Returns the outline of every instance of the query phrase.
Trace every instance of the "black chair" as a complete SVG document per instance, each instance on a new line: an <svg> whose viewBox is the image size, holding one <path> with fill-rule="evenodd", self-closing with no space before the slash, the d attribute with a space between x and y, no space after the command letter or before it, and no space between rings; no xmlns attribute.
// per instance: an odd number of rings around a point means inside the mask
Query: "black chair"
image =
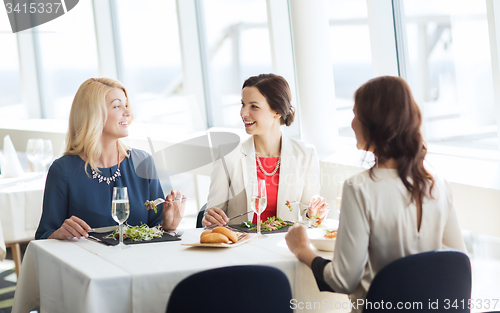
<svg viewBox="0 0 500 313"><path fill-rule="evenodd" d="M197 228L203 228L202 220L203 220L204 215L204 211L205 211L207 207L207 203L205 203L200 210L197 216L196 227Z"/></svg>
<svg viewBox="0 0 500 313"><path fill-rule="evenodd" d="M471 268L468 256L462 252L454 251L434 251L407 256L397 260L384 267L376 276L372 282L365 300L364 313L384 311L409 313L414 312L439 312L456 313L460 312L469 313L468 303L471 295Z"/></svg>
<svg viewBox="0 0 500 313"><path fill-rule="evenodd" d="M267 266L249 266L235 266L213 269L197 273L186 278L175 287L168 302L166 312L171 313L201 312L208 313L231 313L235 312L242 313L293 312L290 306L291 296L291 289L287 278L282 271L276 268Z"/></svg>

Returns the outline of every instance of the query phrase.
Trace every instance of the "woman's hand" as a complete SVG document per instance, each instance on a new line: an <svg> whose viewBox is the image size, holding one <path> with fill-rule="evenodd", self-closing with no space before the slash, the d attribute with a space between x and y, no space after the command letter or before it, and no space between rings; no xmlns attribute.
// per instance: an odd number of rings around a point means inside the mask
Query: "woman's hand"
<svg viewBox="0 0 500 313"><path fill-rule="evenodd" d="M329 203L326 202L326 199L320 196L313 196L309 202L308 217L311 218L314 216L318 216L318 214L320 218L324 218L327 214L330 207Z"/></svg>
<svg viewBox="0 0 500 313"><path fill-rule="evenodd" d="M183 217L185 209L185 204L186 200L179 201L173 202L175 200L186 198L186 196L182 194L180 190L176 191L172 190L171 193L166 196L165 201L163 205L163 219L162 228L167 231L171 231L176 229L180 222Z"/></svg>
<svg viewBox="0 0 500 313"><path fill-rule="evenodd" d="M75 216L71 216L71 217L65 220L62 226L51 234L48 238L51 239L59 239L61 240L75 238L73 237L79 238L83 237L88 238L88 232L92 229L86 222L79 218Z"/></svg>
<svg viewBox="0 0 500 313"><path fill-rule="evenodd" d="M314 258L318 256L313 252L309 246L310 242L307 233L306 229L301 225L290 227L287 234L285 237L286 242L290 250L300 261L304 263L310 267Z"/></svg>
<svg viewBox="0 0 500 313"><path fill-rule="evenodd" d="M201 223L205 226L209 226L213 224L216 224L220 226L227 224L229 220L227 216L224 211L216 207L214 207L210 209L207 209L203 219Z"/></svg>

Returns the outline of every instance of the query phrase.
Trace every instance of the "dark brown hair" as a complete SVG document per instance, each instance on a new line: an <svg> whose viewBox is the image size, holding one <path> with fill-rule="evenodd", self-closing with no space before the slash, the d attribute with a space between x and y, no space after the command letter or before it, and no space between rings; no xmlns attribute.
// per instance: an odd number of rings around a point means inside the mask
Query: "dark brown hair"
<svg viewBox="0 0 500 313"><path fill-rule="evenodd" d="M421 205L428 185L430 184L429 195L434 185L434 179L424 168L423 163L427 150L420 131L422 120L421 112L414 99L407 83L401 77L382 76L370 80L359 88L354 94L356 115L363 126L363 133L366 143L365 150L372 148L378 163L382 164L392 158L396 160L398 174L406 188L411 194L411 202L417 197ZM369 171L372 178L374 165Z"/></svg>
<svg viewBox="0 0 500 313"><path fill-rule="evenodd" d="M259 74L261 75L249 77L244 83L242 89L246 87L256 87L259 91L266 99L271 109L277 112L281 115L280 121L281 125L290 126L294 119L295 111L291 103L291 93L290 88L286 80L281 76L273 74Z"/></svg>

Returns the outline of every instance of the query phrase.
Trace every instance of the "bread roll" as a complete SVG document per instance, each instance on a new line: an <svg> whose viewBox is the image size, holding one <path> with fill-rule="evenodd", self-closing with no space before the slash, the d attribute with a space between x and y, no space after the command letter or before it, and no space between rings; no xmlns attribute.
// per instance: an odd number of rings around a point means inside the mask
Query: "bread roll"
<svg viewBox="0 0 500 313"><path fill-rule="evenodd" d="M200 239L206 235L212 233L212 230L207 230L203 231L201 235L200 234Z"/></svg>
<svg viewBox="0 0 500 313"><path fill-rule="evenodd" d="M206 235L202 237L201 236L200 243L229 243L229 238L224 235L220 233L216 233L212 232L212 233Z"/></svg>
<svg viewBox="0 0 500 313"><path fill-rule="evenodd" d="M234 243L235 243L239 240L238 239L235 233L231 230L225 227L220 226L215 228L211 231L214 233L220 233L226 236L230 240Z"/></svg>

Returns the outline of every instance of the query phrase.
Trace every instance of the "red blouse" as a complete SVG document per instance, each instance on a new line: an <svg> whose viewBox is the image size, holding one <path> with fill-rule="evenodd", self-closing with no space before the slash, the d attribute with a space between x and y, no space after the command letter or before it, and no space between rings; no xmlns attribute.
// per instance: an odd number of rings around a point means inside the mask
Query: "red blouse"
<svg viewBox="0 0 500 313"><path fill-rule="evenodd" d="M258 179L262 179L266 181L267 205L266 210L260 214L261 221L266 221L270 217L276 216L277 210L277 199L279 183L279 178L280 168L274 175L270 176L264 175L260 169L256 159L257 177ZM259 158L263 168L268 174L274 171L277 162L279 158L277 157L263 157ZM254 214L253 223L257 223L257 214Z"/></svg>

